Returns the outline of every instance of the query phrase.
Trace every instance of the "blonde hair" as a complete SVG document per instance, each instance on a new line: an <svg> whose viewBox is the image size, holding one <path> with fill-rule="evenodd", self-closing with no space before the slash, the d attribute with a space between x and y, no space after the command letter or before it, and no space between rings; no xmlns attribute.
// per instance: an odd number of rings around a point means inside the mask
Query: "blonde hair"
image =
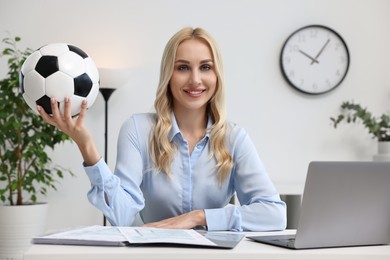
<svg viewBox="0 0 390 260"><path fill-rule="evenodd" d="M152 158L158 170L164 172L170 177L171 171L171 166L176 150L175 144L169 140L168 136L172 125L171 115L173 107L173 97L169 89L169 84L173 71L177 48L184 41L190 39L199 39L205 41L209 46L213 54L215 72L217 77L217 84L215 94L210 100L207 106L207 113L211 118L213 123L210 129L210 139L211 143L210 158L216 157L218 172L218 178L221 184L225 180L233 166L233 160L231 155L227 148L226 143L227 125L225 115L223 65L220 51L214 39L206 31L201 28L184 28L175 34L168 42L165 48L161 62L160 73L160 78L154 105L156 112L156 121L150 144L152 153Z"/></svg>

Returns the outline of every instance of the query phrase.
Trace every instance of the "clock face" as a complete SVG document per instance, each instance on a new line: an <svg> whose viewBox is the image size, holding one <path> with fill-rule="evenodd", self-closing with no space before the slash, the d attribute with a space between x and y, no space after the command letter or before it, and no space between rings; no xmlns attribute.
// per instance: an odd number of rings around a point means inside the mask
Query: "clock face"
<svg viewBox="0 0 390 260"><path fill-rule="evenodd" d="M294 32L286 41L282 49L280 60L281 69L284 76L290 85L302 92L310 94L321 94L329 91L337 87L344 79L348 71L350 58L348 49L346 44L340 35L333 30L327 27L319 25L310 25L302 28Z"/></svg>

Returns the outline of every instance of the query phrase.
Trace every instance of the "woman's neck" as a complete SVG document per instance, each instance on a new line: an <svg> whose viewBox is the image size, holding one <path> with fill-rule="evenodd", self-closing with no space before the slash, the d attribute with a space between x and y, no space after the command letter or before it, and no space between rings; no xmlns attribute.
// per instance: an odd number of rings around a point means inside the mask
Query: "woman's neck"
<svg viewBox="0 0 390 260"><path fill-rule="evenodd" d="M190 152L191 154L194 147L205 135L207 126L207 122L208 118L207 119L206 108L201 110L193 110L187 111L179 110L174 112L178 126L182 134L186 140L189 144Z"/></svg>
<svg viewBox="0 0 390 260"><path fill-rule="evenodd" d="M191 132L201 130L199 129L205 130L207 126L207 122L208 118L207 119L206 109L192 110L187 110L185 111L181 109L177 109L176 111L174 108L174 112L178 126L181 131Z"/></svg>

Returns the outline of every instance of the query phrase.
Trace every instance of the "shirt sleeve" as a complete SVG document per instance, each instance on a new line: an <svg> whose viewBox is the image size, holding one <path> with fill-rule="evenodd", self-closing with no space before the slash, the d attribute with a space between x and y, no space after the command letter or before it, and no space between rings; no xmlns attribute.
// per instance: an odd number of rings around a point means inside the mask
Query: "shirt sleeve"
<svg viewBox="0 0 390 260"><path fill-rule="evenodd" d="M230 205L224 208L214 209L205 209L207 226L208 230L223 230L246 231L261 231L282 230L286 228L287 219L286 216L286 205L280 198L279 194L275 188L269 177L253 143L247 133L242 128L238 128L234 133L234 137L230 144L234 162L230 181L234 186L240 205Z"/></svg>
<svg viewBox="0 0 390 260"><path fill-rule="evenodd" d="M102 211L112 225L127 226L132 224L136 215L144 206L144 200L140 186L142 179L142 159L141 154L137 140L137 131L136 124L133 123L133 117L125 122L121 128L118 139L118 146L116 167L114 175L102 158L93 166L84 167L85 171L91 182L91 188L87 195L90 202L97 208Z"/></svg>

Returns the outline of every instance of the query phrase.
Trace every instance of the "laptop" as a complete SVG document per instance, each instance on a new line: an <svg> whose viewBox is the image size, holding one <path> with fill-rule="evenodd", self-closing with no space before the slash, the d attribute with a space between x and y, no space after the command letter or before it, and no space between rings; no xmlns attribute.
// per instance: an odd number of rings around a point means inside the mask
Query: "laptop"
<svg viewBox="0 0 390 260"><path fill-rule="evenodd" d="M257 236L246 236L254 241L288 248L299 249L334 247L376 245L390 243L390 162L358 161L345 162L339 161L332 162L318 161L309 164L302 202L301 211L297 230L295 235Z"/></svg>

